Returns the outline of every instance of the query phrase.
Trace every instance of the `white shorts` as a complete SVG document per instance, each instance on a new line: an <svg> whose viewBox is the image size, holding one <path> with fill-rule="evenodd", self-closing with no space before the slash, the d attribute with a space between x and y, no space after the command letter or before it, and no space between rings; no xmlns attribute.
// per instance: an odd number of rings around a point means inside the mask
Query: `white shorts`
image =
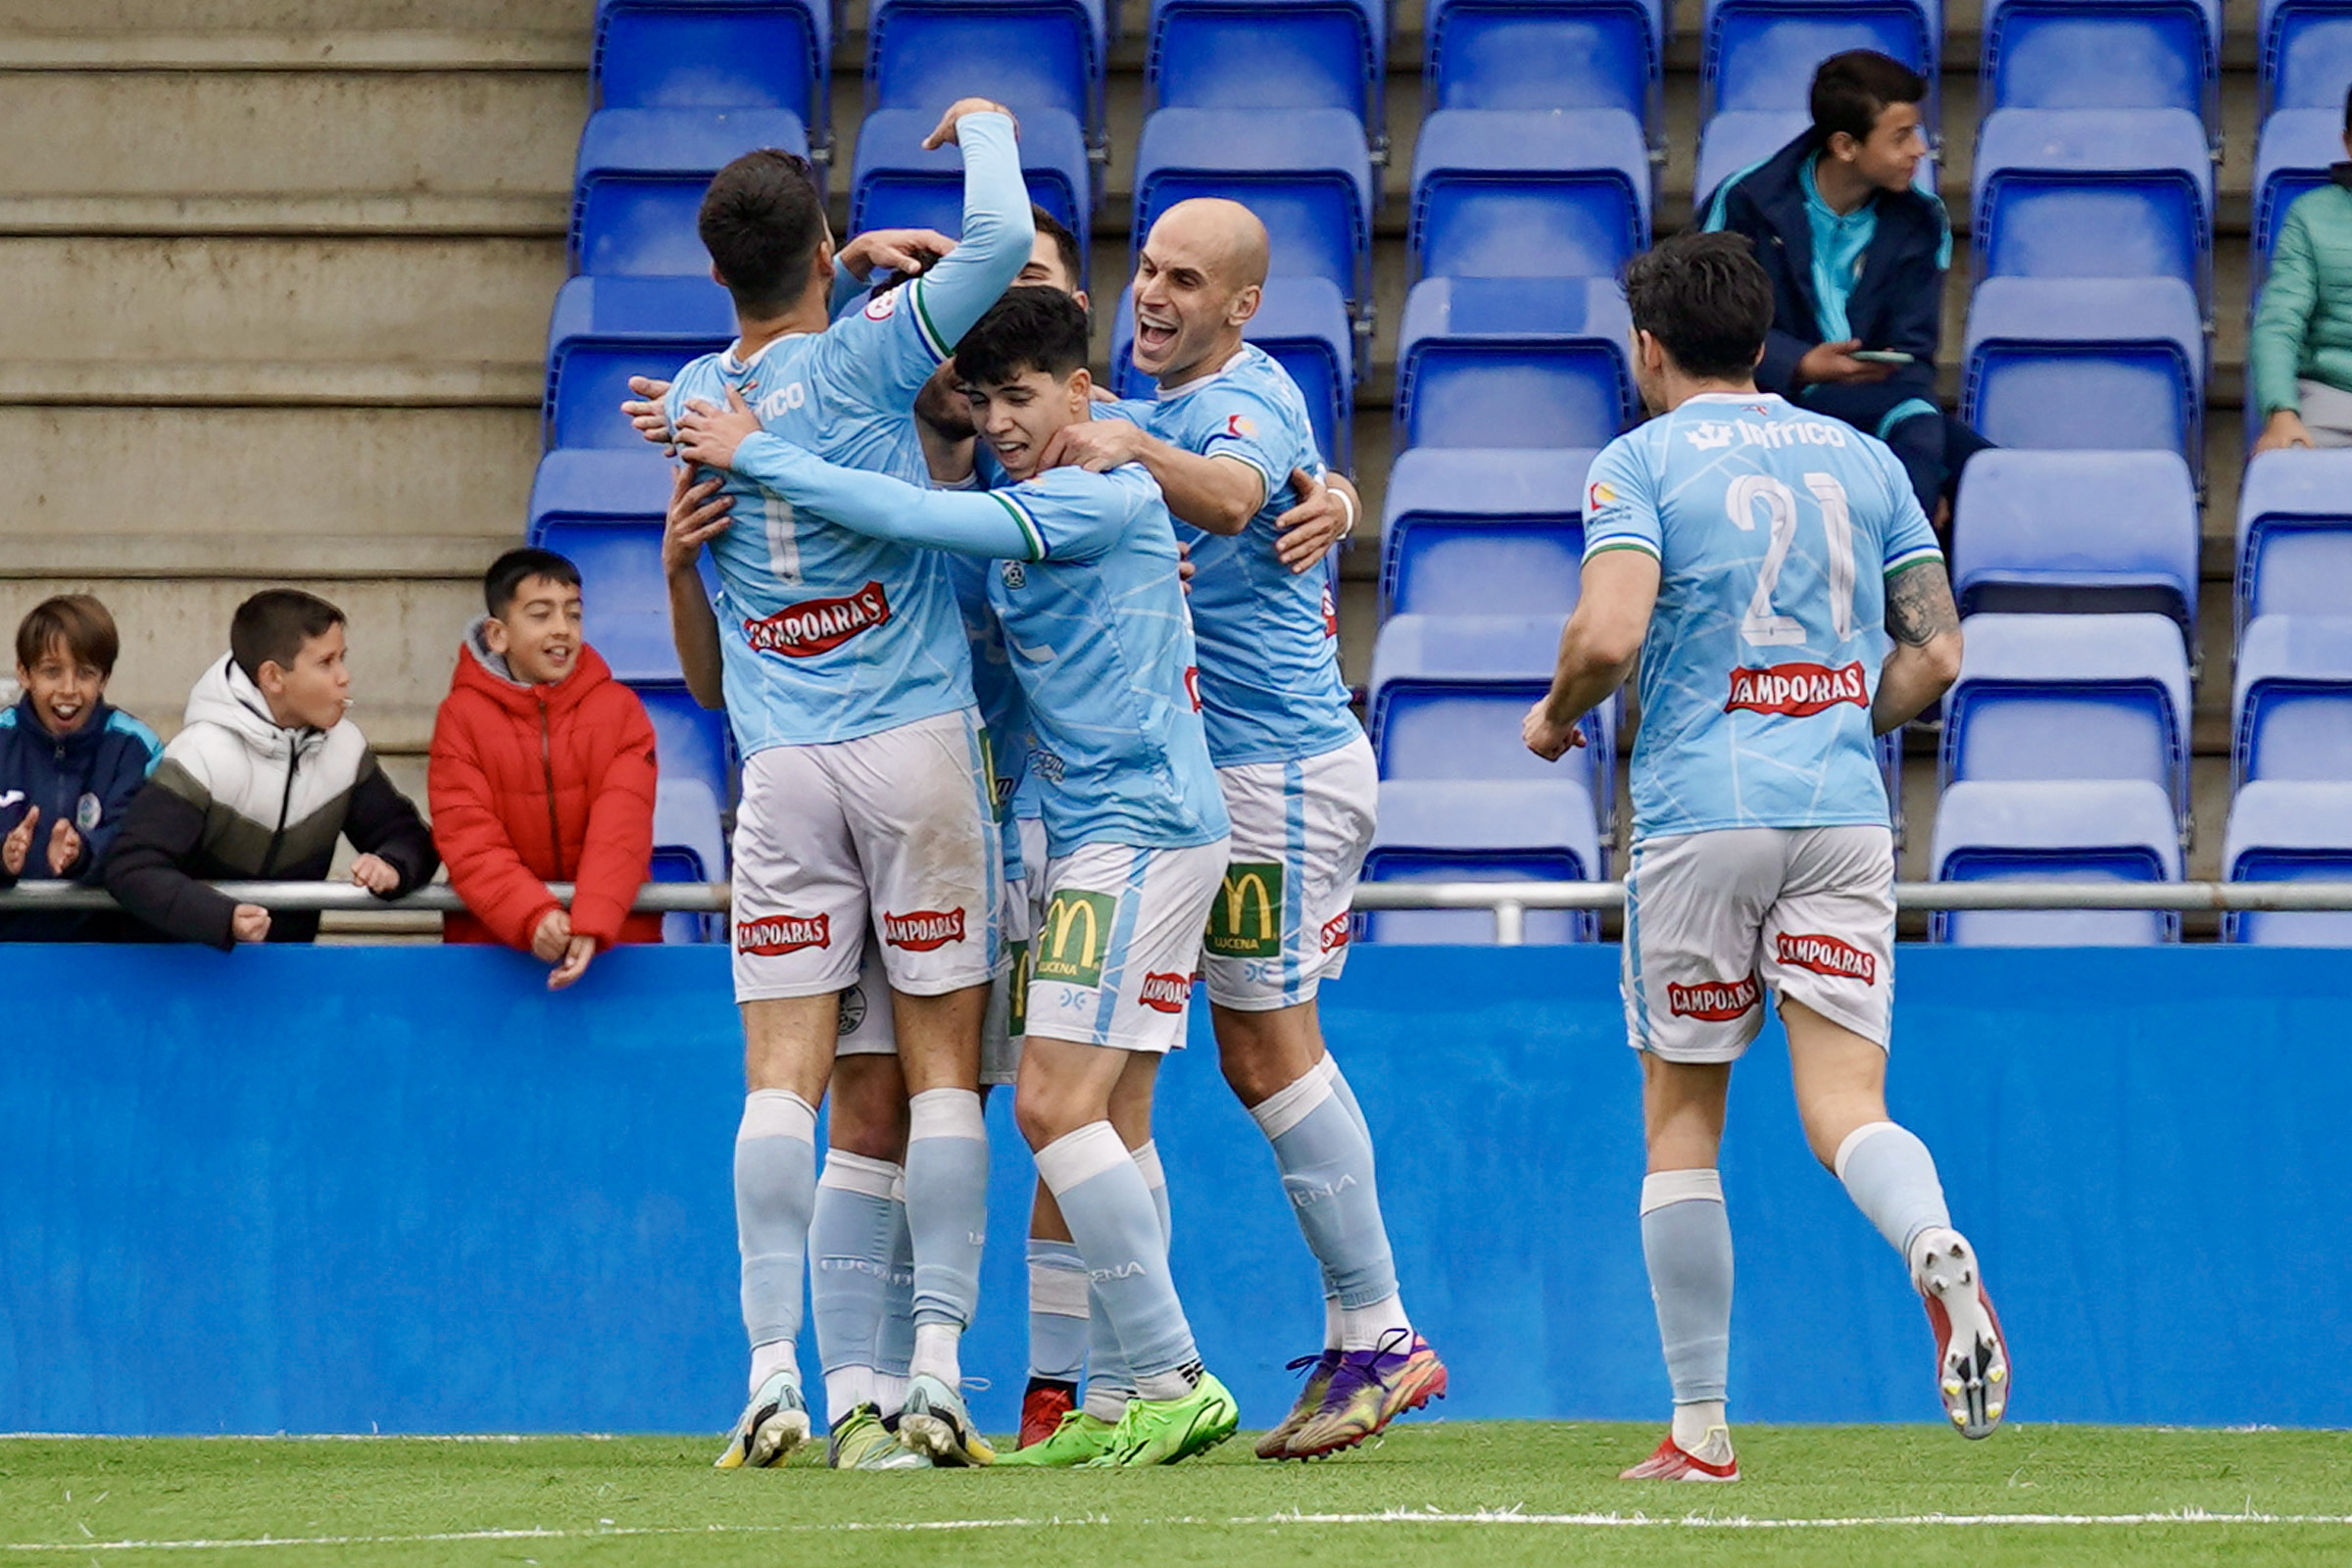
<svg viewBox="0 0 2352 1568"><path fill-rule="evenodd" d="M1375 826L1379 772L1370 743L1360 736L1341 748L1298 761L1244 764L1217 770L1232 825L1231 860L1205 929L1202 967L1211 1000L1220 1006L1249 1011L1274 1010L1313 1001L1322 980L1341 976L1351 938L1350 903Z"/></svg>
<svg viewBox="0 0 2352 1568"><path fill-rule="evenodd" d="M857 982L864 931L874 931L889 986L909 995L932 996L990 982L1001 962L1002 853L976 713L967 709L838 744L764 749L746 760L734 845L733 977L738 1002L816 996L850 990Z"/></svg>
<svg viewBox="0 0 2352 1568"><path fill-rule="evenodd" d="M1020 1038L1016 1026L1028 926L1019 903L1008 896L1004 931L1008 962L992 982L983 1023L980 1081L983 1086L1009 1085L1017 1080ZM836 1055L895 1055L898 1050L890 997L879 945L869 931L856 984L840 993Z"/></svg>
<svg viewBox="0 0 2352 1568"><path fill-rule="evenodd" d="M1028 1035L1114 1049L1163 1054L1181 1044L1200 952L1201 932L1228 861L1228 842L1221 838L1208 845L1177 850L1149 850L1116 845L1088 845L1048 864L1048 906L1031 945L1024 1023Z"/></svg>
<svg viewBox="0 0 2352 1568"><path fill-rule="evenodd" d="M1889 1040L1894 924L1892 838L1886 826L1721 830L1651 839L1634 845L1628 873L1622 988L1631 1045L1671 1061L1699 1063L1736 1061L1764 1022L1764 992L1797 1002L1885 1048Z"/></svg>

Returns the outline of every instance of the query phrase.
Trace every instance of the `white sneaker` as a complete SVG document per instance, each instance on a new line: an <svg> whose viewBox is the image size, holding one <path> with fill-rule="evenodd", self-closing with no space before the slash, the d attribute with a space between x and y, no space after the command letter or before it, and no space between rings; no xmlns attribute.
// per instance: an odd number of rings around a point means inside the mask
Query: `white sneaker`
<svg viewBox="0 0 2352 1568"><path fill-rule="evenodd" d="M1990 1436L2000 1423L2010 1399L2010 1368L2003 1336L1971 1245L1958 1232L1945 1228L1922 1233L1914 1252L1912 1275L1936 1337L1937 1391L1949 1419L1964 1437L1974 1440Z"/></svg>
<svg viewBox="0 0 2352 1568"><path fill-rule="evenodd" d="M714 1463L715 1468L767 1467L779 1465L809 1439L810 1423L800 1387L788 1372L779 1370L762 1382L728 1436L726 1448Z"/></svg>

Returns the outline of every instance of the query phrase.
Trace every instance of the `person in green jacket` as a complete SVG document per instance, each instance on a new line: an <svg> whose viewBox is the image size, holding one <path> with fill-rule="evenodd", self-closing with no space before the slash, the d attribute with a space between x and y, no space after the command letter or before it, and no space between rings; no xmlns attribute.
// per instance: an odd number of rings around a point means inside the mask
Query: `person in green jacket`
<svg viewBox="0 0 2352 1568"><path fill-rule="evenodd" d="M2298 447L2352 447L2352 161L2331 165L2331 184L2298 197L2289 207L2279 230L2250 342L2250 374L2264 423L2255 453ZM2352 156L2352 91L2346 93L2345 149Z"/></svg>

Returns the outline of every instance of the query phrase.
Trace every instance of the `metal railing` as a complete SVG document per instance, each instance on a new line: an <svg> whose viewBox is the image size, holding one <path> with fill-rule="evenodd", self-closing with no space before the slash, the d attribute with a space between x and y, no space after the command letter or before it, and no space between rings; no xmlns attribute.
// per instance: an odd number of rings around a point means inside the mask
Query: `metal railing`
<svg viewBox="0 0 2352 1568"><path fill-rule="evenodd" d="M1975 882L1896 882L1896 906L1908 910L2101 910L2267 912L2352 910L2352 881L2147 883L2019 880ZM1493 911L1498 945L1524 945L1526 912L1531 909L1621 910L1626 891L1622 882L1434 881L1359 884L1352 906L1358 910L1483 909ZM346 882L219 882L219 891L240 902L280 910L451 912L465 907L452 888L437 884L389 902ZM105 891L57 882L31 882L0 893L0 910L99 910L117 906ZM724 913L731 905L727 883L647 883L633 905L639 912ZM568 904L573 885L555 882L550 891Z"/></svg>

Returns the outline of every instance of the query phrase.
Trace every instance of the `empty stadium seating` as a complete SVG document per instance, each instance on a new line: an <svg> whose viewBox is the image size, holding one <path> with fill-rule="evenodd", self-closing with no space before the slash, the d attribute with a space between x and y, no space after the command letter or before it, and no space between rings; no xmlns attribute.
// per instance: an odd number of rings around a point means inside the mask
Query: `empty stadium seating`
<svg viewBox="0 0 2352 1568"><path fill-rule="evenodd" d="M1978 455L1964 472L1955 518L1952 577L1960 612L2153 612L2173 618L2193 647L2198 590L2200 525L2195 486L2185 462L2178 454L2154 452L2043 452L1996 450Z"/></svg>
<svg viewBox="0 0 2352 1568"><path fill-rule="evenodd" d="M2317 109L2340 113L2347 82L2352 82L2352 5L2343 0L2262 0L2260 11L2263 105L2266 112L2278 109Z"/></svg>
<svg viewBox="0 0 2352 1568"><path fill-rule="evenodd" d="M1247 203L1269 229L1271 272L1328 277L1351 303L1364 298L1369 279L1373 178L1363 123L1343 110L1231 111L1172 108L1156 111L1147 120L1136 152L1134 235L1140 240L1167 207L1196 196L1228 196Z"/></svg>
<svg viewBox="0 0 2352 1568"><path fill-rule="evenodd" d="M2352 781L2352 613L2325 615L2259 615L2249 621L2239 645L2233 691L2233 767L2239 782L2261 779Z"/></svg>
<svg viewBox="0 0 2352 1568"><path fill-rule="evenodd" d="M1636 417L1637 402L1625 352L1631 326L1619 289L1608 279L1506 279L1432 277L1413 286L1405 308L1398 345L1397 445L1579 448L1602 447Z"/></svg>
<svg viewBox="0 0 2352 1568"><path fill-rule="evenodd" d="M2342 101L2343 83L2339 81L2335 106L2328 109L2284 109L2269 117L2261 131L2254 172L2254 210L2252 227L2257 294L2286 210L2296 196L2328 183L2328 167L2344 157Z"/></svg>
<svg viewBox="0 0 2352 1568"><path fill-rule="evenodd" d="M2213 122L2219 68L2221 0L1988 0L1984 13L1982 69L1984 109L2177 108Z"/></svg>
<svg viewBox="0 0 2352 1568"><path fill-rule="evenodd" d="M2352 608L2352 451L2293 451L2261 455L2249 466L2241 488L2236 529L2236 620L2240 633L2251 617L2268 614L2339 614Z"/></svg>
<svg viewBox="0 0 2352 1568"><path fill-rule="evenodd" d="M2231 808L2222 861L2225 878L2238 882L2352 881L2352 782L2267 782L2250 783L2237 792ZM2223 939L2261 945L2299 946L2352 946L2352 911L2248 911L2229 913L2223 920Z"/></svg>
<svg viewBox="0 0 2352 1568"><path fill-rule="evenodd" d="M696 217L705 190L715 171L747 151L769 146L804 156L809 151L804 122L782 109L605 109L589 117L577 155L570 233L572 271L604 275L706 275L710 265L697 235Z"/></svg>
<svg viewBox="0 0 2352 1568"><path fill-rule="evenodd" d="M1387 67L1387 7L1383 0L1152 0L1146 74L1151 97L1159 106L1240 110L1328 108L1348 111L1377 132L1382 122L1383 87Z"/></svg>
<svg viewBox="0 0 2352 1568"><path fill-rule="evenodd" d="M668 379L688 359L725 349L734 338L733 305L724 291L705 278L574 277L559 291L549 325L544 421L549 448L597 447L636 450L645 444L618 412L618 404L631 396L626 383L633 374Z"/></svg>
<svg viewBox="0 0 2352 1568"><path fill-rule="evenodd" d="M1939 802L1931 857L1936 880L1951 882L2017 880L2164 882L2181 879L2181 859L2170 803L2161 787L2143 780L2127 781L1968 782L1948 787ZM1978 946L2140 946L2178 939L2180 921L2177 913L2123 910L1987 910L1937 912L1930 926L1936 939Z"/></svg>
<svg viewBox="0 0 2352 1568"><path fill-rule="evenodd" d="M1805 108L1812 74L1822 60L1849 49L1870 48L1894 57L1929 76L1932 94L1939 67L1943 13L1939 0L1706 0L1702 8L1701 103L1715 110L1781 110ZM1926 107L1931 129L1934 122L1933 103Z"/></svg>
<svg viewBox="0 0 2352 1568"><path fill-rule="evenodd" d="M1583 540L1581 509L1592 451L1421 448L1399 454L1389 475L1382 530L1382 601L1385 613L1567 615L1578 597Z"/></svg>
<svg viewBox="0 0 2352 1568"><path fill-rule="evenodd" d="M873 0L864 74L868 109L905 109L938 116L949 104L969 95L1007 104L1020 117L1044 109L1069 114L1091 128L1101 124L1105 24L1102 0Z"/></svg>
<svg viewBox="0 0 2352 1568"><path fill-rule="evenodd" d="M791 111L806 126L825 123L825 82L831 66L832 11L830 0L601 0L596 12L591 77L597 108L765 108Z"/></svg>
<svg viewBox="0 0 2352 1568"><path fill-rule="evenodd" d="M960 233L962 195L962 156L955 146L926 151L920 145L939 118L930 111L885 109L869 114L859 131L853 170L850 204L850 233L884 227L927 227L956 238ZM1061 111L1037 110L1021 117L1019 145L1030 197L1080 236L1082 257L1087 254L1093 204L1092 173L1084 131L1077 118Z"/></svg>
<svg viewBox="0 0 2352 1568"><path fill-rule="evenodd" d="M1430 0L1426 14L1425 73L1431 109L1619 109L1651 122L1658 94L1667 19L1661 0Z"/></svg>
<svg viewBox="0 0 2352 1568"><path fill-rule="evenodd" d="M1998 446L2042 449L2161 449L2182 452L2195 468L2201 462L2206 343L2198 302L2190 285L2174 278L2098 279L1993 277L1977 288L1967 325L1962 417Z"/></svg>
<svg viewBox="0 0 2352 1568"><path fill-rule="evenodd" d="M1354 332L1337 285L1322 277L1276 276L1267 280L1258 311L1245 326L1244 338L1266 352L1288 370L1306 401L1317 444L1330 466L1348 472L1351 466L1354 401ZM1131 286L1121 292L1112 326L1110 386L1120 397L1151 398L1154 391L1152 382L1134 368L1131 357L1133 334L1133 295Z"/></svg>
<svg viewBox="0 0 2352 1568"><path fill-rule="evenodd" d="M1973 176L1978 276L2088 277L2166 276L2191 284L2203 298L2211 286L2213 166L2203 124L2183 110L2007 110L1986 117L1979 138Z"/></svg>
<svg viewBox="0 0 2352 1568"><path fill-rule="evenodd" d="M1376 837L1363 864L1365 881L1599 880L1606 872L1606 858L1596 834L1594 805L1582 782L1566 777L1509 782L1385 780L1380 789ZM1365 939L1383 943L1484 944L1494 940L1494 915L1486 909L1375 911L1363 916ZM1589 911L1530 910L1524 916L1524 938L1537 944L1591 940L1597 934L1597 922Z"/></svg>
<svg viewBox="0 0 2352 1568"><path fill-rule="evenodd" d="M682 687L657 684L637 688L655 727L660 769L655 813L653 881L713 881L725 877L728 859L721 813L733 797L725 714L702 709ZM709 916L673 915L664 919L664 941L707 941L722 935L718 921Z"/></svg>
<svg viewBox="0 0 2352 1568"><path fill-rule="evenodd" d="M1614 276L1627 259L1649 243L1650 169L1640 122L1622 110L1441 110L1423 122L1414 158L1409 244L1420 273L1435 276Z"/></svg>

